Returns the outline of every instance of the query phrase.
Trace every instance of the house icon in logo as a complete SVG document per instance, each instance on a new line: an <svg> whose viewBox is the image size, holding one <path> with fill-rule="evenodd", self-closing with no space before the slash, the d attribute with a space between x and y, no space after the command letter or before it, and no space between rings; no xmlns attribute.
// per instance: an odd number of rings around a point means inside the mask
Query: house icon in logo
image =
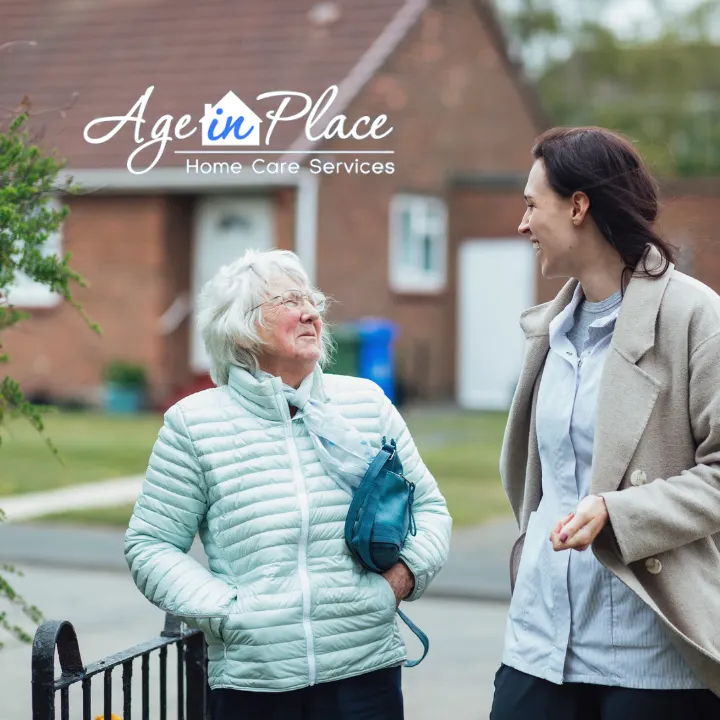
<svg viewBox="0 0 720 720"><path fill-rule="evenodd" d="M260 144L260 130L261 120L234 92L230 91L215 105L205 104L205 112L200 122L202 127L202 145L227 146L256 146Z"/></svg>

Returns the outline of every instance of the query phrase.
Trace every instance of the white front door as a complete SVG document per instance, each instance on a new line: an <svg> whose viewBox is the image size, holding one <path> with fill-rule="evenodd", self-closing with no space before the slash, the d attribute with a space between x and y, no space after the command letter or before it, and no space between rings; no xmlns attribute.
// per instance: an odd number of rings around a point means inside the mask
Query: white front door
<svg viewBox="0 0 720 720"><path fill-rule="evenodd" d="M462 408L484 410L505 410L509 407L521 369L524 345L524 336L519 324L520 313L536 304L536 266L535 253L529 241L510 239L466 240L459 249L458 266L458 403Z"/></svg>
<svg viewBox="0 0 720 720"><path fill-rule="evenodd" d="M192 296L195 301L202 288L217 272L220 268L238 258L248 249L266 250L274 246L273 214L271 200L265 197L209 196L198 200L194 221L194 237L192 281ZM202 338L197 330L196 315L194 311L191 330L190 363L194 372L203 372L210 369Z"/></svg>

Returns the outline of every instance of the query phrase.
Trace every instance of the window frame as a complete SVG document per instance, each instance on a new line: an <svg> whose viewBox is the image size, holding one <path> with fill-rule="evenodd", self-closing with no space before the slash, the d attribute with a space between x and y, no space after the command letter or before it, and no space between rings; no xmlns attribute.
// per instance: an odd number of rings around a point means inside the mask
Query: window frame
<svg viewBox="0 0 720 720"><path fill-rule="evenodd" d="M60 294L49 289L46 285L29 279L26 274L20 273L21 284L10 287L7 293L7 304L20 309L50 309L55 307L61 302L62 298ZM63 233L63 223L57 230L48 236L45 247L49 247L51 252L61 259L63 255L64 238ZM54 197L47 201L53 210L60 210L63 204L59 198Z"/></svg>
<svg viewBox="0 0 720 720"><path fill-rule="evenodd" d="M394 292L413 294L435 294L443 292L447 285L447 257L448 249L447 226L447 208L443 199L432 195L402 193L392 196L390 204L389 251L389 286ZM418 248L418 241L423 242L427 237L431 237L433 246L430 250L438 266L428 269L422 267L422 250ZM409 248L411 255L410 264L403 260L405 234L402 226L409 212L411 220L411 233L416 235ZM436 227L428 227L429 221L437 223Z"/></svg>

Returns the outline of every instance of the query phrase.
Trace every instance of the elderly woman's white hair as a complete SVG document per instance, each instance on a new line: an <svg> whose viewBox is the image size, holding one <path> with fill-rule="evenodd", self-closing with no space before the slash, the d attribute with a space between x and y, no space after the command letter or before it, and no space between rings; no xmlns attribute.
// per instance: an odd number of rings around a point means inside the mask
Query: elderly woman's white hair
<svg viewBox="0 0 720 720"><path fill-rule="evenodd" d="M256 328L263 323L262 307L256 307L268 299L271 281L279 277L287 277L296 282L300 290L315 291L297 255L291 251L279 250L260 251L248 250L242 257L223 267L204 287L198 299L198 328L202 335L210 360L210 374L216 385L228 384L230 365L236 365L254 373L258 368L258 358L264 345ZM325 327L321 335L321 352L319 361L321 365L327 363L332 345L331 339Z"/></svg>

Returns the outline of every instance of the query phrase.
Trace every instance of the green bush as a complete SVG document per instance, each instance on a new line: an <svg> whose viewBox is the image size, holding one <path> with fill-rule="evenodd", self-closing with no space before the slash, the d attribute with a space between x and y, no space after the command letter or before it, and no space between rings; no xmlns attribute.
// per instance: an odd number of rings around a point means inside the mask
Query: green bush
<svg viewBox="0 0 720 720"><path fill-rule="evenodd" d="M143 366L129 362L120 360L116 360L107 364L104 371L103 378L105 382L128 388L144 388L146 384L146 373Z"/></svg>

